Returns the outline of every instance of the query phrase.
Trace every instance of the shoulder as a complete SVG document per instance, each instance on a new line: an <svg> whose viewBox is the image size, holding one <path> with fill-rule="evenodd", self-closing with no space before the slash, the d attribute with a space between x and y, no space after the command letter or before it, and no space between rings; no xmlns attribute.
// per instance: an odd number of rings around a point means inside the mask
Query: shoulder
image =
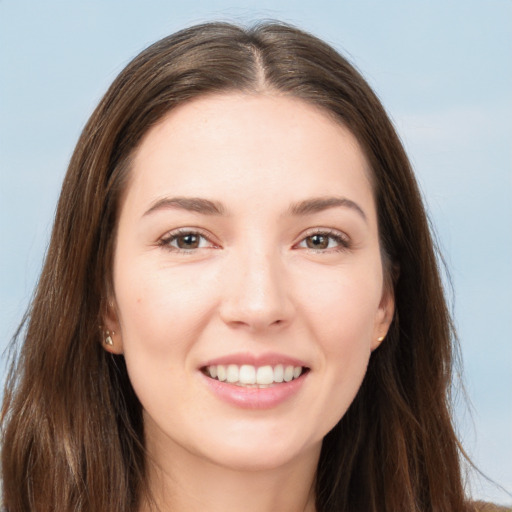
<svg viewBox="0 0 512 512"><path fill-rule="evenodd" d="M478 501L479 502L474 502L471 510L475 512L512 512L512 507L496 505L489 503Z"/></svg>

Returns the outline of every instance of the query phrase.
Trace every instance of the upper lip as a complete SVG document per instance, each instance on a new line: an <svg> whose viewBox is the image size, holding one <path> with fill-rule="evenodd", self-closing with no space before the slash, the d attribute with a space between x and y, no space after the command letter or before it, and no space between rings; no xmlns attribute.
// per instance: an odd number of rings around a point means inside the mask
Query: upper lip
<svg viewBox="0 0 512 512"><path fill-rule="evenodd" d="M250 354L249 353L236 353L222 356L207 361L200 366L202 368L210 366L235 364L236 365L251 365L256 367L267 366L265 365L275 366L279 364L305 367L309 367L304 361L287 355L276 353Z"/></svg>

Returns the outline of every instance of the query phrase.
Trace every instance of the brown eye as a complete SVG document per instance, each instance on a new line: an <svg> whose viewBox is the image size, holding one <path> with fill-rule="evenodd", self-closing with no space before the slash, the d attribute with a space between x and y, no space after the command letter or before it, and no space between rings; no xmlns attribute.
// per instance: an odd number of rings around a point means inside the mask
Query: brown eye
<svg viewBox="0 0 512 512"><path fill-rule="evenodd" d="M178 231L168 235L160 241L159 245L171 250L176 251L189 252L214 246L205 236L198 232L192 231Z"/></svg>
<svg viewBox="0 0 512 512"><path fill-rule="evenodd" d="M307 248L312 249L326 249L329 247L329 243L330 237L325 235L320 234L316 234L306 238L306 244Z"/></svg>
<svg viewBox="0 0 512 512"><path fill-rule="evenodd" d="M319 231L303 238L299 244L295 247L307 249L318 252L335 252L342 251L350 247L350 242L340 232L324 231Z"/></svg>
<svg viewBox="0 0 512 512"><path fill-rule="evenodd" d="M195 249L199 247L201 238L198 234L191 233L180 235L175 238L176 246L180 249Z"/></svg>

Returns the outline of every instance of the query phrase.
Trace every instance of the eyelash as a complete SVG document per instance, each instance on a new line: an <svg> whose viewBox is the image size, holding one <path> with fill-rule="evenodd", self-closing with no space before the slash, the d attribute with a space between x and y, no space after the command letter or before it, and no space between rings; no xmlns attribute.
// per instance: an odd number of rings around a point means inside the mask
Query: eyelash
<svg viewBox="0 0 512 512"><path fill-rule="evenodd" d="M171 232L158 241L158 245L170 251L185 254L191 254L200 249L218 247L204 234L199 229L181 228ZM338 231L318 228L307 233L293 248L300 248L302 243L307 243L307 240L316 236L329 238L328 245L333 241L336 243L336 247L329 247L317 249L312 247L301 247L307 250L315 253L336 252L341 252L350 249L351 245L349 239L344 235ZM195 247L186 249L171 245L181 237L193 236L200 238L199 243L201 245L201 239L208 242L211 247Z"/></svg>
<svg viewBox="0 0 512 512"><path fill-rule="evenodd" d="M351 246L350 241L347 236L338 231L334 230L318 228L314 230L307 233L305 237L302 238L299 243L295 245L295 247L299 246L304 243L307 243L307 240L315 236L325 237L329 239L334 241L337 245L336 247L329 247L322 249L317 249L309 247L303 247L307 250L315 253L336 252L340 252L348 250ZM330 241L327 243L330 244Z"/></svg>
<svg viewBox="0 0 512 512"><path fill-rule="evenodd" d="M207 241L210 246L214 246L216 247L214 243L210 241L210 239L198 229L180 228L180 229L173 231L169 233L159 240L158 245L170 251L185 254L190 254L194 253L198 249L203 249L206 247L195 247L187 249L182 248L171 245L173 242L177 241L180 237L191 236L195 236L204 241Z"/></svg>

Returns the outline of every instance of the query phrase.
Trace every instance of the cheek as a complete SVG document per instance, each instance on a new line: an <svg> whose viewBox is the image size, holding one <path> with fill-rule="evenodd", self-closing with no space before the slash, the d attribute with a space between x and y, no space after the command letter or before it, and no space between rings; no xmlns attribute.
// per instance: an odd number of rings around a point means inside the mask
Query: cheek
<svg viewBox="0 0 512 512"><path fill-rule="evenodd" d="M115 289L124 354L129 376L136 393L145 410L149 411L157 417L161 417L166 425L171 421L168 403L177 403L190 392L186 387L186 373L191 368L190 357L196 343L209 319L215 299L211 282L215 277L204 271L201 281L193 278L193 273L170 267L160 266L146 262L136 265L132 261L129 268L121 260L115 268Z"/></svg>
<svg viewBox="0 0 512 512"><path fill-rule="evenodd" d="M345 413L355 397L365 376L370 356L375 324L380 302L382 284L382 277L377 266L374 272L368 266L360 272L354 267L334 272L330 269L318 270L313 281L305 284L302 294L306 299L302 301L303 318L307 320L307 328L317 341L319 352L319 363L318 374L322 381L318 388L316 418L325 426L324 430L329 431Z"/></svg>
<svg viewBox="0 0 512 512"><path fill-rule="evenodd" d="M302 281L300 294L302 298L301 307L312 328L319 332L319 339L323 340L329 350L335 352L344 351L354 345L359 345L371 342L380 305L382 290L382 273L377 265L367 266L362 265L336 269L329 268L317 270L308 281Z"/></svg>
<svg viewBox="0 0 512 512"><path fill-rule="evenodd" d="M188 343L207 321L215 303L216 278L207 268L200 271L201 279L197 279L197 268L193 273L182 269L178 272L172 267L155 269L154 265L131 266L129 270L120 262L116 269L115 280L115 290L121 328L125 350L133 350L149 352L171 352L175 354L186 347Z"/></svg>

